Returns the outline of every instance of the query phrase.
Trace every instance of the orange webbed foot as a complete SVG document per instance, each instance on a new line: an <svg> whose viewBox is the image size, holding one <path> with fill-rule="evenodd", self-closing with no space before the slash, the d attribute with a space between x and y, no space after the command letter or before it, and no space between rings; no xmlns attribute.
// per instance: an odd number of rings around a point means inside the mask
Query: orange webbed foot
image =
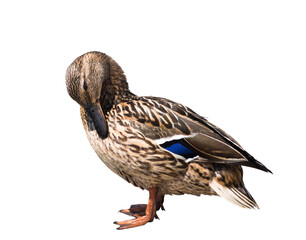
<svg viewBox="0 0 306 240"><path fill-rule="evenodd" d="M119 221L119 222L116 221L113 223L119 225L118 230L132 228L144 225L148 222L150 222L154 220L154 218L159 218L156 214L157 204L157 187L154 187L149 189L149 193L150 195L149 200L147 206L146 204L142 204L132 205L129 209L125 209L118 211L125 214L131 216L135 217L135 219L123 221Z"/></svg>
<svg viewBox="0 0 306 240"><path fill-rule="evenodd" d="M142 216L136 217L137 218L131 220L119 221L120 222L115 221L114 224L121 225L116 229L121 230L131 228L132 228L144 225L148 222L150 221L150 216L144 215L146 216Z"/></svg>
<svg viewBox="0 0 306 240"><path fill-rule="evenodd" d="M145 215L146 207L147 209L147 204L134 204L136 205L131 205L129 209L123 209L118 212L131 216L136 217L143 216Z"/></svg>

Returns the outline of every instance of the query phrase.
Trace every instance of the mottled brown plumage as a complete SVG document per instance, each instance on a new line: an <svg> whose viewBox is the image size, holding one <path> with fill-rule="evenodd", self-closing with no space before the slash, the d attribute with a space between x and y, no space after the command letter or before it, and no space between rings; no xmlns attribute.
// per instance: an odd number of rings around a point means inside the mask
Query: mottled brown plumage
<svg viewBox="0 0 306 240"><path fill-rule="evenodd" d="M67 69L66 82L69 95L81 105L81 118L90 143L102 161L114 172L133 185L150 191L149 205L132 205L130 209L125 209L120 212L136 217L135 219L116 223L123 229L142 225L157 218L156 211L163 208L164 194L219 195L242 207L251 208L258 208L257 204L244 186L242 178L242 165L253 167L264 171L271 172L265 166L256 160L248 153L229 135L187 107L164 98L150 97L139 97L130 92L124 73L118 64L107 55L99 52L89 52L77 58Z"/></svg>

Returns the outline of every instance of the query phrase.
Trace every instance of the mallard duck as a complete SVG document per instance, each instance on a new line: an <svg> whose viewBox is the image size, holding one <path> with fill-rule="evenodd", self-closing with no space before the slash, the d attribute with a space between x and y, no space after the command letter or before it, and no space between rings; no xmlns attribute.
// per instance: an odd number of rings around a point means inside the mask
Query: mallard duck
<svg viewBox="0 0 306 240"><path fill-rule="evenodd" d="M258 208L256 202L244 186L242 166L252 167L268 172L272 172L242 148L238 142L229 135L186 106L172 101L165 98L137 96L130 91L123 70L112 58L102 52L88 52L74 60L67 70L66 75L66 84L69 95L80 105L81 117L89 142L99 157L108 168L134 186L150 191L148 204L133 205L128 209L121 210L120 212L134 217L134 219L117 222L118 229L125 229L140 226L152 221L159 216L155 213L160 209L164 210L163 202L166 194L175 195L190 194L198 196L202 194L220 196L244 208Z"/></svg>

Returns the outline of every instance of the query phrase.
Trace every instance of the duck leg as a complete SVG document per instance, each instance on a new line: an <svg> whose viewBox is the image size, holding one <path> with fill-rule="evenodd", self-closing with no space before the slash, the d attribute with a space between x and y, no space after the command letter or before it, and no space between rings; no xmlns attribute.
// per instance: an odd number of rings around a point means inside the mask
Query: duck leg
<svg viewBox="0 0 306 240"><path fill-rule="evenodd" d="M147 209L147 204L134 204L136 205L131 205L129 209L123 209L118 212L131 216L135 217L135 218L140 216L144 216L145 215L146 207ZM164 199L164 195L157 194L156 207L156 211L160 210L161 208L164 212L165 209L163 205ZM160 218L155 213L155 218L158 219Z"/></svg>
<svg viewBox="0 0 306 240"><path fill-rule="evenodd" d="M165 211L165 209L163 205L164 199L164 195L162 195L158 194L157 199L157 212L160 208L162 211Z"/></svg>
<svg viewBox="0 0 306 240"><path fill-rule="evenodd" d="M142 204L134 205L131 206L131 209L121 210L120 212L130 215L135 217L135 219L117 222L117 221L113 223L119 225L120 225L117 229L121 230L140 226L145 225L148 221L153 221L155 216L158 216L156 215L157 203L157 195L158 187L154 187L149 189L149 200L147 205Z"/></svg>

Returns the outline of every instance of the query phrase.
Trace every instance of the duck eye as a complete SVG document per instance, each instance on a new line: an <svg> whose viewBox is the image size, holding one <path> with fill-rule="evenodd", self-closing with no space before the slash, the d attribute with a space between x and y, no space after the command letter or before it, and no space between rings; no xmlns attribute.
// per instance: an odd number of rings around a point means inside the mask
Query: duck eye
<svg viewBox="0 0 306 240"><path fill-rule="evenodd" d="M88 87L85 81L84 81L83 85L83 89L86 91Z"/></svg>

